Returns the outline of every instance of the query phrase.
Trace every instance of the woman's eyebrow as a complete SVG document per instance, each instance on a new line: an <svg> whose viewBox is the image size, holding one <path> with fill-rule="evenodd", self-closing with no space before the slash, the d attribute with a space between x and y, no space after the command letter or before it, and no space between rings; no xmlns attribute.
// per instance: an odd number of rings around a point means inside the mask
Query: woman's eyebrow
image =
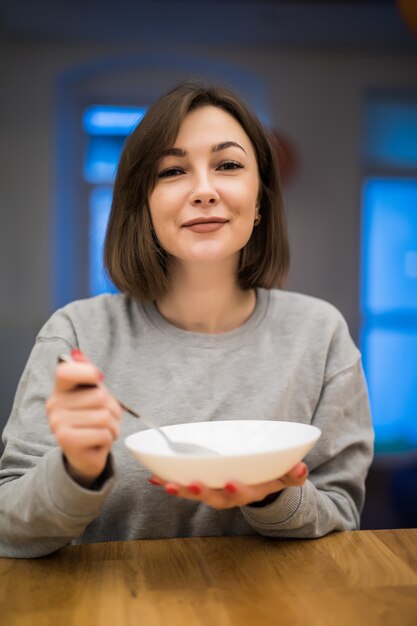
<svg viewBox="0 0 417 626"><path fill-rule="evenodd" d="M246 154L246 152L242 146L236 142L232 141L226 141L212 146L211 150L212 152L216 152L227 149L227 148L232 147L236 147L240 149Z"/></svg>
<svg viewBox="0 0 417 626"><path fill-rule="evenodd" d="M181 157L181 158L185 157L187 153L183 149L177 148L167 148L162 151L161 156L162 157L168 156L172 156Z"/></svg>
<svg viewBox="0 0 417 626"><path fill-rule="evenodd" d="M236 142L232 141L227 141L217 144L213 145L211 148L211 152L215 153L226 149L230 147L236 147L242 150L246 155L246 152L242 146ZM162 151L161 157L172 156L182 158L186 157L187 153L186 151L180 148L176 148L167 148Z"/></svg>

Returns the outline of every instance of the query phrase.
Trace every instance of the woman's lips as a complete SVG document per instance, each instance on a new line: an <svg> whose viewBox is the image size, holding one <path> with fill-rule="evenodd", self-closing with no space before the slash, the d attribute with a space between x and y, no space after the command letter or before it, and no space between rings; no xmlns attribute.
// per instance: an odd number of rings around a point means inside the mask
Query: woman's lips
<svg viewBox="0 0 417 626"><path fill-rule="evenodd" d="M215 221L211 222L202 222L183 226L183 227L194 232L199 233L204 233L213 232L218 230L222 228L227 222L218 222Z"/></svg>

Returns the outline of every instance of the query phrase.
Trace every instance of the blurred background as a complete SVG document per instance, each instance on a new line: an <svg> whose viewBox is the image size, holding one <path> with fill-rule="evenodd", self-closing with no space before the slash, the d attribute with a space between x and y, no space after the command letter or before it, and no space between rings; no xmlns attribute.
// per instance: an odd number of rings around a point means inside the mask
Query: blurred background
<svg viewBox="0 0 417 626"><path fill-rule="evenodd" d="M228 85L242 95L276 136L281 165L292 258L288 289L324 298L340 308L362 353L369 387L376 435L375 459L367 483L367 498L362 528L417 527L417 2L413 0L336 1L220 0L143 1L125 0L0 0L0 409L0 430L9 416L17 383L38 331L53 311L67 302L112 289L103 274L100 255L111 196L113 177L124 139L149 105L165 90L186 77Z"/></svg>

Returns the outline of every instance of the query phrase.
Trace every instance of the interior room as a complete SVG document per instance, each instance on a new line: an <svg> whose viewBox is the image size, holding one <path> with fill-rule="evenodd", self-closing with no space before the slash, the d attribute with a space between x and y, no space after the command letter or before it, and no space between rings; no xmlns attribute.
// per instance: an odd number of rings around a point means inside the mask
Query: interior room
<svg viewBox="0 0 417 626"><path fill-rule="evenodd" d="M115 165L130 127L160 94L180 80L193 79L231 86L250 104L277 141L291 251L291 264L286 289L327 300L340 310L361 353L369 387L376 435L375 456L367 482L367 497L362 519L362 529L415 527L417 523L417 76L417 12L394 0L354 1L204 0L104 1L0 1L0 129L0 258L0 428L4 427L11 411L15 390L37 334L52 312L70 302L112 289L103 272L101 262L102 240L108 213ZM97 123L96 111L106 114ZM117 114L128 113L123 122Z"/></svg>

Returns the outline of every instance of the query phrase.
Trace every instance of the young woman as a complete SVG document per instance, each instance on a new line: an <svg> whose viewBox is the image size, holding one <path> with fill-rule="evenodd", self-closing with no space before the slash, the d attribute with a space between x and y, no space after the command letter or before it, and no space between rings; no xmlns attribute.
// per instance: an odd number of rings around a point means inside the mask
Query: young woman
<svg viewBox="0 0 417 626"><path fill-rule="evenodd" d="M373 434L359 352L353 344L344 319L334 307L318 299L284 291L281 287L288 267L288 252L277 164L267 136L259 121L237 97L222 89L184 83L161 98L150 109L126 143L117 174L105 248L105 266L121 294L100 296L71 304L56 312L41 330L20 382L11 416L4 432L5 449L0 470L0 555L17 557L42 556L70 543L151 538L261 533L273 537L318 537L334 530L357 529L364 498L364 483L372 455ZM287 420L314 424L322 429L322 437L306 459L286 475L253 487L235 481L215 490L198 483L184 485L165 483L142 468L124 447L123 438L138 429L138 421L123 412L111 392L161 425L191 421L226 419ZM75 362L56 365L58 355L71 350Z"/></svg>

